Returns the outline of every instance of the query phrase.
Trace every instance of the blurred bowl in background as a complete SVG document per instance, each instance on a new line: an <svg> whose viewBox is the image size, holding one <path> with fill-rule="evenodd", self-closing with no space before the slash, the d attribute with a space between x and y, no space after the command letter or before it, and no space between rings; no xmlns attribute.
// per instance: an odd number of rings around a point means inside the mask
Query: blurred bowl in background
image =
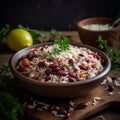
<svg viewBox="0 0 120 120"><path fill-rule="evenodd" d="M99 44L99 43L95 41L97 40L99 35L101 35L103 39L108 41L109 46L117 48L120 46L120 26L115 27L111 26L113 21L113 20L109 18L99 17L97 18L88 18L81 20L78 21L77 24L76 24L79 36L82 42L82 43L90 45L94 47L98 48Z"/></svg>

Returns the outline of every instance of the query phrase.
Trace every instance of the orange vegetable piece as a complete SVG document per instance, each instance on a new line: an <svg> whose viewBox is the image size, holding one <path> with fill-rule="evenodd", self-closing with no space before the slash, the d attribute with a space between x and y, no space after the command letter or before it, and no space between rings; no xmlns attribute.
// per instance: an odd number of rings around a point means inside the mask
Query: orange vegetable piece
<svg viewBox="0 0 120 120"><path fill-rule="evenodd" d="M30 63L28 59L24 58L23 57L22 62L23 66L27 67L28 65L29 67Z"/></svg>
<svg viewBox="0 0 120 120"><path fill-rule="evenodd" d="M35 48L34 51L39 51L39 48Z"/></svg>
<svg viewBox="0 0 120 120"><path fill-rule="evenodd" d="M80 72L79 75L80 78L86 78L86 74L82 72Z"/></svg>

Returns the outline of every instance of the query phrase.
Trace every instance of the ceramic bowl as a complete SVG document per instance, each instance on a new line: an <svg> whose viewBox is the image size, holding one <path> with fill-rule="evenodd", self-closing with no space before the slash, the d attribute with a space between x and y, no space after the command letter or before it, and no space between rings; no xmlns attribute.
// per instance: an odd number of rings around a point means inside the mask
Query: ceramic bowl
<svg viewBox="0 0 120 120"><path fill-rule="evenodd" d="M38 95L43 96L49 97L66 98L77 97L83 95L89 94L90 92L91 91L96 88L96 87L100 85L100 84L109 72L111 67L111 64L109 59L105 53L93 47L86 45L78 43L70 43L79 47L84 47L88 48L93 51L98 53L105 61L105 65L103 71L101 72L96 76L92 78L82 81L75 82L63 83L43 83L39 81L26 77L17 71L16 66L20 58L24 56L29 52L31 48L34 48L45 45L50 45L55 43L43 43L41 44L37 44L23 49L17 52L10 58L9 63L10 69L16 81L20 84L26 89Z"/></svg>
<svg viewBox="0 0 120 120"><path fill-rule="evenodd" d="M110 28L112 29L104 30L93 30L84 28L83 26L88 25L94 24L95 26L95 24L102 25L109 24L110 26L113 21L111 18L98 17L96 18L88 18L80 20L78 20L76 25L80 39L81 39L82 43L90 45L94 47L99 48L98 45L99 47L99 43L95 41L97 40L99 35L101 35L103 39L108 41L109 46L114 47L115 47L115 48L120 46L120 26L114 27Z"/></svg>

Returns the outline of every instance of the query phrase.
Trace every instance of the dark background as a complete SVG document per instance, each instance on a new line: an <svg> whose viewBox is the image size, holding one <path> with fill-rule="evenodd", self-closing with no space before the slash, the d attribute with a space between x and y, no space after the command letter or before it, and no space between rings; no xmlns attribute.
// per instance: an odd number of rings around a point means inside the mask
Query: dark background
<svg viewBox="0 0 120 120"><path fill-rule="evenodd" d="M113 18L113 19L117 16L120 11L120 4L119 0L5 0L0 2L0 29L3 25L8 24L9 24L15 27L19 24L21 24L25 26L29 26L29 27L38 29L43 30L49 30L52 28L63 31L64 30L76 30L76 22L79 20L90 17L106 17Z"/></svg>

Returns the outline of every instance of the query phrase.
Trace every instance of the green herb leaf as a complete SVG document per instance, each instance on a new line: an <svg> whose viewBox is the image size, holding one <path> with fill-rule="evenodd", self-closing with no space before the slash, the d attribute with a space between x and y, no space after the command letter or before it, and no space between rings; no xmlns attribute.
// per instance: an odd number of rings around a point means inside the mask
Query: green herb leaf
<svg viewBox="0 0 120 120"><path fill-rule="evenodd" d="M118 49L117 50L109 47L108 44L107 40L104 40L101 35L99 36L98 37L97 42L99 43L99 47L101 50L106 49L106 52L109 57L111 61L112 68L120 68L120 48Z"/></svg>
<svg viewBox="0 0 120 120"><path fill-rule="evenodd" d="M54 51L58 53L60 53L62 50L59 48L54 48Z"/></svg>
<svg viewBox="0 0 120 120"><path fill-rule="evenodd" d="M9 67L1 62L0 63L0 73L5 73L5 74L10 72L10 71Z"/></svg>
<svg viewBox="0 0 120 120"><path fill-rule="evenodd" d="M70 42L69 38L65 37L62 38L57 40L55 40L55 44L59 45L57 46L59 47L54 48L54 51L58 53L61 53L59 52L69 50L69 42Z"/></svg>
<svg viewBox="0 0 120 120"><path fill-rule="evenodd" d="M96 40L99 44L99 48L102 50L108 47L108 41L107 40L103 40L102 36L100 35L99 35L97 40Z"/></svg>
<svg viewBox="0 0 120 120"><path fill-rule="evenodd" d="M36 29L32 29L28 27L25 27L20 24L19 23L18 28L24 29L30 32L33 38L34 42L34 44L41 43L43 40L40 41L39 37L46 38L47 36L48 35L44 34L44 32Z"/></svg>
<svg viewBox="0 0 120 120"><path fill-rule="evenodd" d="M7 92L0 91L0 118L2 118L2 120L18 120L18 115L24 115L23 108L23 107L14 96L13 96Z"/></svg>

